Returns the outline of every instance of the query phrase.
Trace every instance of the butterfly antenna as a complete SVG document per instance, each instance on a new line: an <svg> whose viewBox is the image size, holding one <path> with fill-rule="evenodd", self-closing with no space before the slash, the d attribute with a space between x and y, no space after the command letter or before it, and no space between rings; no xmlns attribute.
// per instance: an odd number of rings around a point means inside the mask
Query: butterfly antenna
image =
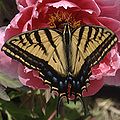
<svg viewBox="0 0 120 120"><path fill-rule="evenodd" d="M57 118L59 113L59 108L61 101L61 97L58 98L57 107Z"/></svg>
<svg viewBox="0 0 120 120"><path fill-rule="evenodd" d="M80 100L82 103L84 110L84 116L87 116L87 110L86 105L83 98L82 94L80 95L78 95Z"/></svg>
<svg viewBox="0 0 120 120"><path fill-rule="evenodd" d="M58 114L60 113L60 106L62 99L63 95L62 95L58 97L57 108L57 116L58 118Z"/></svg>
<svg viewBox="0 0 120 120"><path fill-rule="evenodd" d="M68 98L67 99L68 105L69 103L69 99L67 95L63 94L61 95L59 95L57 105L57 118L59 113L60 113L60 107L63 96L64 97Z"/></svg>
<svg viewBox="0 0 120 120"><path fill-rule="evenodd" d="M74 100L74 104L76 104L77 95L75 91L75 95L73 96L75 96Z"/></svg>
<svg viewBox="0 0 120 120"><path fill-rule="evenodd" d="M82 96L81 95L81 100L83 104L84 112L84 116L88 115L87 114L87 112L86 105Z"/></svg>

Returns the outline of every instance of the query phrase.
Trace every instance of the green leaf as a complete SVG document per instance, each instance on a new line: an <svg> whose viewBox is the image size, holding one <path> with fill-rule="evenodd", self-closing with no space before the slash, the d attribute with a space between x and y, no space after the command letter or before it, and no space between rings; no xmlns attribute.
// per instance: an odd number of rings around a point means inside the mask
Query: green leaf
<svg viewBox="0 0 120 120"><path fill-rule="evenodd" d="M4 86L5 87L14 88L18 88L23 86L18 79L14 79L9 76L4 74L5 73L0 73L0 84Z"/></svg>
<svg viewBox="0 0 120 120"><path fill-rule="evenodd" d="M67 102L64 102L64 104L65 110L64 108L65 112L65 119L63 120L73 120L74 117L74 120L80 117L80 114L82 114L82 109L83 107L81 103L77 101L75 105L73 101L69 101L69 105ZM71 114L70 115L70 113L71 113Z"/></svg>
<svg viewBox="0 0 120 120"><path fill-rule="evenodd" d="M8 102L1 100L0 99L0 104L1 102L0 107L2 107L2 108L5 112L8 111L6 112L10 114L6 114L10 116L8 117L12 116L14 118L16 119L14 120L25 120L25 118L28 118L28 120L30 116L31 118L31 114L30 110L23 107L21 107L18 105L14 103L12 102L14 101Z"/></svg>
<svg viewBox="0 0 120 120"><path fill-rule="evenodd" d="M10 99L6 92L5 91L6 89L2 86L0 84L0 98L7 101L10 101Z"/></svg>
<svg viewBox="0 0 120 120"><path fill-rule="evenodd" d="M7 113L8 120L13 120L11 115L10 115L8 111L5 111L6 115Z"/></svg>

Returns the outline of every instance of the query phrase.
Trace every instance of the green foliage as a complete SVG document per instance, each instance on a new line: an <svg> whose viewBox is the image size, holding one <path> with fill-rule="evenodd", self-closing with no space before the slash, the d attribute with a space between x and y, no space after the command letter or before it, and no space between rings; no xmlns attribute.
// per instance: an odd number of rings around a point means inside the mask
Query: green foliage
<svg viewBox="0 0 120 120"><path fill-rule="evenodd" d="M7 101L0 99L0 117L3 119L8 118L5 120L48 120L49 118L53 118L49 120L60 120L64 118L64 120L75 120L74 118L80 117L79 116L79 105L78 103L76 108L75 105L71 102L68 106L66 102L65 102L64 106L62 103L61 109L64 110L59 112L62 114L57 117L56 113L57 97L56 98L52 98L51 96L50 100L46 103L45 91L35 90L31 90L25 87L21 87L23 88L16 89L18 88L14 89L9 88L5 91L7 91L9 98L10 96L11 101ZM71 113L73 114L68 114Z"/></svg>
<svg viewBox="0 0 120 120"><path fill-rule="evenodd" d="M57 118L57 113L56 109L58 98L59 97L55 97L53 93L50 93L50 89L44 90L46 91L38 90L33 90L29 88L25 87L23 87L19 80L11 78L8 76L2 73L0 73L0 114L0 120L41 120L62 120L60 119L67 120L74 120L79 117L80 114L79 114L82 110L80 106L81 106L80 102L77 102L76 106L72 101L68 106L68 102L67 104L66 101L62 101L60 106L60 110L59 112L60 114ZM68 114L71 113L73 114Z"/></svg>
<svg viewBox="0 0 120 120"><path fill-rule="evenodd" d="M7 75L2 73L0 73L0 84L4 86L5 87L13 88L17 88L22 87L22 85L18 79L14 79Z"/></svg>
<svg viewBox="0 0 120 120"><path fill-rule="evenodd" d="M5 93L5 89L1 84L0 89L0 98L7 101L10 101L10 99L6 92Z"/></svg>
<svg viewBox="0 0 120 120"><path fill-rule="evenodd" d="M51 92L50 94L50 89L44 91L40 90L33 90L29 88L21 86L21 84L19 84L18 80L13 80L6 76L0 74L0 84L1 82L0 89L0 120L91 120L95 119L100 120L113 120L115 117L115 120L119 120L120 118L120 114L119 110L115 107L115 104L111 101L113 100L106 99L108 100L98 99L93 99L89 98L85 99L85 103L88 104L89 102L89 110L90 114L87 115L89 116L84 116L84 110L81 102L78 100L75 105L73 101L68 102L70 103L68 104L65 98L63 100L60 105L59 114L57 118L57 114L56 107L57 105L58 97L55 97ZM117 107L120 106L118 102Z"/></svg>
<svg viewBox="0 0 120 120"><path fill-rule="evenodd" d="M7 101L10 101L10 99L5 90L6 90L7 87L12 88L17 88L22 87L22 85L18 79L14 79L9 77L9 76L2 73L0 73L0 98Z"/></svg>

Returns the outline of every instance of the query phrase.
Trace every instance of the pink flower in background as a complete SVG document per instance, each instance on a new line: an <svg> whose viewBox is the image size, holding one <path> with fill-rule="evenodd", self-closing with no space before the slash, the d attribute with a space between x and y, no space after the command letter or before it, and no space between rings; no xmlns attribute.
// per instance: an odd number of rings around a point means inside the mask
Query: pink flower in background
<svg viewBox="0 0 120 120"><path fill-rule="evenodd" d="M4 40L6 41L7 40L11 37L18 34L28 30L31 30L39 28L49 27L54 26L54 22L58 23L57 22L55 18L56 13L60 13L58 14L64 13L66 18L68 16L66 15L71 15L73 19L71 21L73 25L85 24L90 25L88 24L96 25L105 26L112 30L112 31L116 33L120 41L120 18L119 20L120 14L120 4L119 0L113 1L115 0L110 0L106 2L105 0L101 1L101 0L62 0L63 1L57 0L16 0L17 2L18 8L20 12L16 15L6 29L5 34ZM96 93L101 89L104 84L109 84L114 85L118 84L120 85L118 69L120 68L120 60L119 51L120 53L119 46L119 41L116 46L110 51L101 63L92 68L92 75L90 78L90 85L88 88L88 92L84 92L84 96L87 96L92 95ZM31 87L35 89L45 89L48 87L43 84L42 80L43 79L38 77L38 73L37 72L27 68L22 65L18 63L18 75L21 82L25 85ZM10 59L7 56L6 55L6 59Z"/></svg>
<svg viewBox="0 0 120 120"><path fill-rule="evenodd" d="M16 62L15 61L11 61L13 60L7 56L1 51L0 52L0 73L4 73L13 78L16 78L18 76L16 72L17 68L18 67ZM0 50L1 48L4 43L5 28L6 27L1 27L0 30Z"/></svg>

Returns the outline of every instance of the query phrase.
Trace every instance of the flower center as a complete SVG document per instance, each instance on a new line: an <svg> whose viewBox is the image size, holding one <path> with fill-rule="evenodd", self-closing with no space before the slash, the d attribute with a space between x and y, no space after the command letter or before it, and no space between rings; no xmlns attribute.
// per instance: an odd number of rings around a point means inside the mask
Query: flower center
<svg viewBox="0 0 120 120"><path fill-rule="evenodd" d="M65 28L64 27L64 24L67 23L71 26L70 27L74 29L79 27L80 25L80 21L76 21L74 17L73 18L72 13L65 12L61 11L57 11L57 13L50 14L49 20L49 24L48 22L50 28L61 29Z"/></svg>

